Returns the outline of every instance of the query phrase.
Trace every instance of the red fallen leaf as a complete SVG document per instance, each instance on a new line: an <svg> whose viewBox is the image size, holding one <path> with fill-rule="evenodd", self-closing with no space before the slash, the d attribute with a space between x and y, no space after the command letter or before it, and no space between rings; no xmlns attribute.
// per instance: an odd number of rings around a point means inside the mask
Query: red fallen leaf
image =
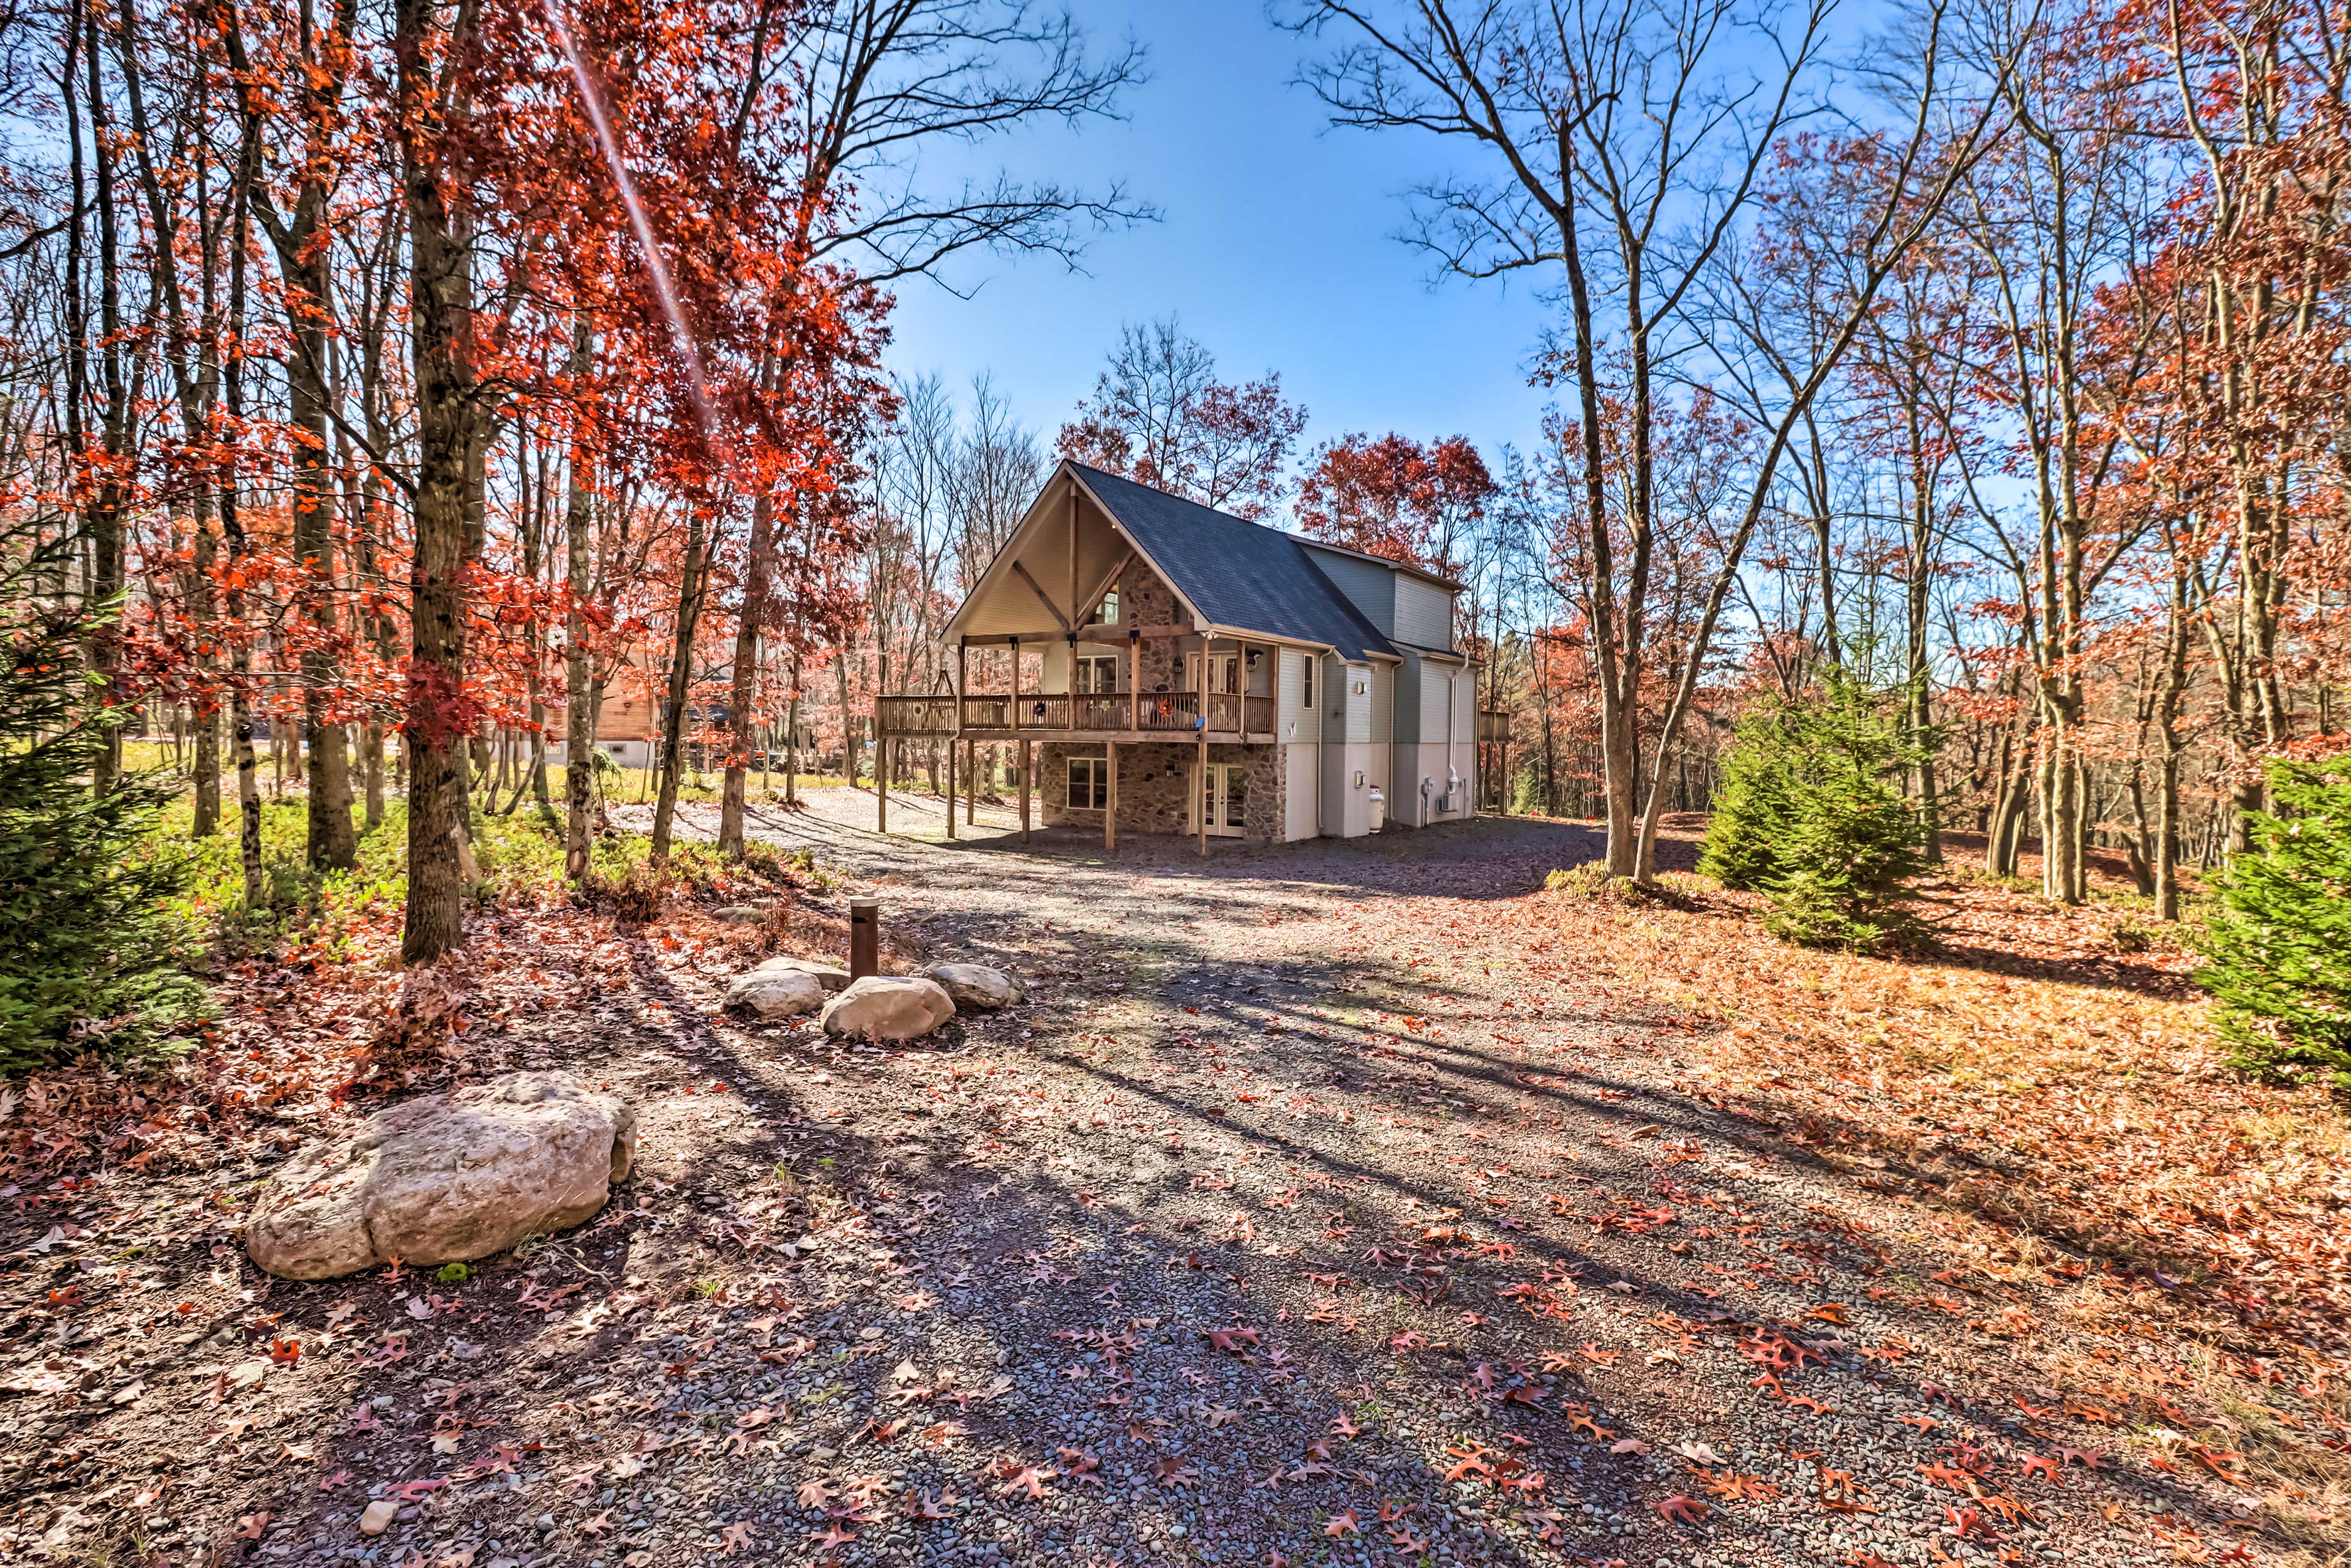
<svg viewBox="0 0 2351 1568"><path fill-rule="evenodd" d="M2058 1479L2062 1469L2058 1463L2040 1455L2027 1454L2022 1458L2022 1472L2028 1479L2037 1473L2052 1479Z"/></svg>
<svg viewBox="0 0 2351 1568"><path fill-rule="evenodd" d="M2103 1455L2094 1451L2077 1449L2071 1447L2061 1448L2060 1463L2061 1467L2078 1461L2085 1467L2094 1470L2109 1468L2108 1462Z"/></svg>
<svg viewBox="0 0 2351 1568"><path fill-rule="evenodd" d="M273 1515L267 1511L239 1516L234 1533L235 1539L259 1540L266 1530Z"/></svg>
<svg viewBox="0 0 2351 1568"><path fill-rule="evenodd" d="M1155 1467L1155 1479L1161 1485L1181 1487L1198 1481L1200 1473L1178 1457L1172 1456L1157 1460Z"/></svg>
<svg viewBox="0 0 2351 1568"><path fill-rule="evenodd" d="M1237 1354L1245 1346L1253 1347L1260 1343L1260 1331L1255 1328L1235 1327L1228 1330L1204 1331L1206 1336L1213 1346L1221 1351Z"/></svg>
<svg viewBox="0 0 2351 1568"><path fill-rule="evenodd" d="M1341 1537L1352 1533L1360 1534L1360 1529L1354 1511L1351 1508L1329 1518L1323 1528L1323 1533L1330 1537Z"/></svg>
<svg viewBox="0 0 2351 1568"><path fill-rule="evenodd" d="M1677 1494L1667 1498L1656 1505L1657 1511L1670 1521L1694 1525L1702 1523L1708 1516L1711 1511L1707 1504L1684 1495Z"/></svg>
<svg viewBox="0 0 2351 1568"><path fill-rule="evenodd" d="M1008 1461L998 1467L998 1474L1007 1479L996 1490L997 1496L1008 1496L1017 1491L1024 1491L1032 1499L1041 1500L1047 1493L1043 1481L1053 1477L1057 1472L1033 1466L1023 1466Z"/></svg>
<svg viewBox="0 0 2351 1568"><path fill-rule="evenodd" d="M1387 1533L1392 1542L1392 1551L1407 1558L1419 1558L1427 1552L1428 1542L1414 1538L1409 1530L1402 1524L1392 1524L1387 1527Z"/></svg>
<svg viewBox="0 0 2351 1568"><path fill-rule="evenodd" d="M2002 1539L1992 1528L1980 1511L1973 1509L1957 1509L1946 1505L1944 1511L1949 1522L1942 1528L1941 1533L1963 1539L1973 1537L1990 1542L1996 1542Z"/></svg>
<svg viewBox="0 0 2351 1568"><path fill-rule="evenodd" d="M273 1338L270 1353L270 1360L282 1364L291 1364L298 1362L302 1353L300 1344L295 1341Z"/></svg>

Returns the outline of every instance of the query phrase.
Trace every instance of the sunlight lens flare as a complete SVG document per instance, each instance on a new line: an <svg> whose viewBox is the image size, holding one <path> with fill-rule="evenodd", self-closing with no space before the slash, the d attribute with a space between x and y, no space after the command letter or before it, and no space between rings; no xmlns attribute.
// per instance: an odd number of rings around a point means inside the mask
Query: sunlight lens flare
<svg viewBox="0 0 2351 1568"><path fill-rule="evenodd" d="M622 156L596 83L558 6L549 0L545 12L577 85L585 114L617 186L686 376L689 392L706 439L716 452L722 444L699 350L693 338L649 219Z"/></svg>

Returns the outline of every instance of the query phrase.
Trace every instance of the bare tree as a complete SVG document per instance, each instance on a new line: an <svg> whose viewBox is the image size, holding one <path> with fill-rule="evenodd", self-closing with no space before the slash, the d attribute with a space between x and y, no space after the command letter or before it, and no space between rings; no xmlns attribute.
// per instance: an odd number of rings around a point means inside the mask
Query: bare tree
<svg viewBox="0 0 2351 1568"><path fill-rule="evenodd" d="M1445 0L1311 0L1291 20L1301 32L1344 40L1305 78L1341 125L1424 131L1484 152L1485 172L1444 178L1415 192L1413 240L1451 274L1487 278L1529 270L1564 293L1573 329L1549 366L1577 391L1584 499L1582 598L1600 708L1610 875L1649 877L1667 758L1689 709L1722 607L1775 488L1778 465L1823 385L1866 319L1879 287L1930 222L1986 142L1989 106L1952 131L1939 122L1942 0L1928 8L1908 133L1855 236L1855 269L1839 324L1797 375L1761 448L1740 524L1729 538L1656 734L1646 807L1641 810L1641 689L1653 627L1652 579L1658 564L1658 383L1671 357L1688 348L1687 317L1716 259L1734 238L1787 131L1819 109L1810 97L1836 0L1752 12L1728 0L1498 0L1473 9ZM1603 429L1621 430L1624 471L1613 507Z"/></svg>
<svg viewBox="0 0 2351 1568"><path fill-rule="evenodd" d="M1336 52L1309 67L1304 78L1341 126L1425 131L1484 157L1477 172L1447 176L1414 191L1411 239L1449 273L1478 279L1530 271L1567 300L1573 337L1552 356L1552 372L1575 382L1583 451L1585 611L1601 713L1611 875L1637 874L1638 696L1647 652L1656 536L1654 433L1660 361L1673 351L1674 321L1710 259L1738 224L1784 131L1813 108L1804 95L1818 65L1834 0L1757 12L1729 0L1309 0L1288 18L1302 34L1337 38ZM1622 528L1613 522L1602 454L1603 430L1620 402L1627 474Z"/></svg>
<svg viewBox="0 0 2351 1568"><path fill-rule="evenodd" d="M1217 382L1213 354L1171 316L1143 326L1126 324L1092 396L1062 429L1057 444L1061 455L1123 474L1148 485L1253 519L1272 511L1285 492L1288 460L1306 425L1306 410L1281 400L1279 375L1270 372L1257 382L1237 384Z"/></svg>
<svg viewBox="0 0 2351 1568"><path fill-rule="evenodd" d="M803 128L800 178L810 258L850 267L877 285L925 277L957 294L967 291L949 264L967 250L1052 256L1074 267L1091 235L1153 215L1119 184L1101 193L999 173L942 183L926 176L924 159L946 145L968 145L1047 121L1080 123L1117 115L1120 93L1143 79L1143 50L1131 42L1095 57L1070 10L1023 0L820 0L802 8L776 4L765 15L740 102L747 117L763 92L789 90ZM743 846L742 800L758 687L759 623L773 596L777 549L750 550L739 615L719 841L723 852L739 855Z"/></svg>

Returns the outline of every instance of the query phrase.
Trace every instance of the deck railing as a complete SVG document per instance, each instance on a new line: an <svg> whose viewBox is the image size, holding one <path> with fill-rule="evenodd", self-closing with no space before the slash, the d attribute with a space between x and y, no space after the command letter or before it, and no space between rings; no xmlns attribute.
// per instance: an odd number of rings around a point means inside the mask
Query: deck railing
<svg viewBox="0 0 2351 1568"><path fill-rule="evenodd" d="M898 695L875 697L876 731L899 736L944 736L955 733L955 698L946 695Z"/></svg>
<svg viewBox="0 0 2351 1568"><path fill-rule="evenodd" d="M972 694L963 698L963 720L967 728L1002 729L1013 727L1013 699L1007 694Z"/></svg>
<svg viewBox="0 0 2351 1568"><path fill-rule="evenodd" d="M1221 734L1270 735L1278 718L1274 697L1177 691L1143 694L1137 698L1126 694L971 694L959 699L963 731L1071 730L1119 733L1133 730L1188 734L1203 729ZM956 734L957 698L948 695L887 695L875 698L876 728L897 737L943 737Z"/></svg>
<svg viewBox="0 0 2351 1568"><path fill-rule="evenodd" d="M1187 691L1144 694L1141 700L1139 716L1141 729L1187 733L1196 730L1199 709L1199 694Z"/></svg>
<svg viewBox="0 0 2351 1568"><path fill-rule="evenodd" d="M1132 700L1125 694L1078 694L1071 696L1071 727L1082 730L1123 731L1131 727Z"/></svg>

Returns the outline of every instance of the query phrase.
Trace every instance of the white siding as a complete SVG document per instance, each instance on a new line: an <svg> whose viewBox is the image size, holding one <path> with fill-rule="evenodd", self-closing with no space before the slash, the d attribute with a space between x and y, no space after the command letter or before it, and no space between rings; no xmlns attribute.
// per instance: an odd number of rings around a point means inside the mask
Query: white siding
<svg viewBox="0 0 2351 1568"><path fill-rule="evenodd" d="M1454 648L1452 620L1452 593L1423 580L1395 571L1395 625L1391 634L1398 640L1422 647L1450 651Z"/></svg>
<svg viewBox="0 0 2351 1568"><path fill-rule="evenodd" d="M1328 741L1316 748L1321 774L1317 815L1319 833L1329 836L1342 836L1345 833L1344 803L1350 781L1344 769L1346 747L1342 744Z"/></svg>
<svg viewBox="0 0 2351 1568"><path fill-rule="evenodd" d="M1368 739L1376 746L1385 746L1393 737L1396 692L1396 670L1395 666L1384 664L1373 667Z"/></svg>
<svg viewBox="0 0 2351 1568"><path fill-rule="evenodd" d="M1317 836L1321 830L1317 816L1321 768L1318 746L1309 744L1291 744L1285 748L1285 791L1284 838L1290 841Z"/></svg>
<svg viewBox="0 0 2351 1568"><path fill-rule="evenodd" d="M1440 745L1447 739L1447 680L1456 666L1432 660L1422 662L1418 695L1419 733L1409 737L1426 744Z"/></svg>
<svg viewBox="0 0 2351 1568"><path fill-rule="evenodd" d="M1321 704L1323 693L1319 656L1298 649L1280 650L1280 696L1276 732L1284 740L1310 744L1319 740L1322 731ZM1309 708L1304 702L1304 677L1311 667L1316 674L1316 706Z"/></svg>
<svg viewBox="0 0 2351 1568"><path fill-rule="evenodd" d="M1344 706L1343 738L1350 743L1367 743L1372 739L1373 680L1369 665L1347 664L1342 667L1345 684L1343 694Z"/></svg>

